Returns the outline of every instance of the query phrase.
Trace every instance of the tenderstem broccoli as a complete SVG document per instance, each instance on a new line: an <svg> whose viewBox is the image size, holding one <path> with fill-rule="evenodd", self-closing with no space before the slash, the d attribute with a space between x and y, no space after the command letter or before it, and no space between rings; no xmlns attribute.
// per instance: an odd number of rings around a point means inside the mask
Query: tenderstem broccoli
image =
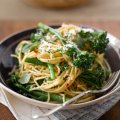
<svg viewBox="0 0 120 120"><path fill-rule="evenodd" d="M78 40L82 41L82 45L81 49L88 50L86 51L94 52L95 51L97 53L103 53L104 52L107 45L109 41L109 39L107 37L107 32L103 31L98 31L90 32L86 32L82 30L81 32L80 30L79 36L80 34L80 39Z"/></svg>

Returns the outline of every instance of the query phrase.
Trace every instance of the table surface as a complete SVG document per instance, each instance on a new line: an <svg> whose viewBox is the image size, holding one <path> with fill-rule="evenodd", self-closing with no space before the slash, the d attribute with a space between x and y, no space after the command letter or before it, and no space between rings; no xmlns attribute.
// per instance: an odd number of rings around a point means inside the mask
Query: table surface
<svg viewBox="0 0 120 120"><path fill-rule="evenodd" d="M37 25L38 21L0 21L0 40L1 40L5 37L13 33L14 32L15 32L28 28L36 26L36 23ZM115 36L119 38L120 38L120 20L104 21L87 21L83 20L85 21L74 22L70 21L67 23L71 23L84 25L91 26L103 29L111 33ZM119 116L120 112L120 100L114 107L102 116L99 120L120 120ZM0 120L15 120L15 119L11 113L8 109L8 108L4 106L1 103L0 106ZM45 20L40 22L43 22L47 24L61 24L61 21L50 21L52 22Z"/></svg>
<svg viewBox="0 0 120 120"><path fill-rule="evenodd" d="M103 19L120 19L120 12L119 14L120 8L120 0L88 0L90 1L89 4L82 6L70 9L60 9L62 10L47 9L40 7L38 8L32 7L28 5L24 4L24 2L22 2L26 0L0 0L0 19L5 20L3 19L14 20L27 20L42 19L42 20L50 18L48 19L51 20L58 20L69 21L69 19L73 20L74 21L78 21L81 19L89 19L87 20L94 19L98 19L96 20ZM69 0L65 1L68 2L68 1ZM73 1L75 0L70 0ZM28 0L30 1L32 0Z"/></svg>

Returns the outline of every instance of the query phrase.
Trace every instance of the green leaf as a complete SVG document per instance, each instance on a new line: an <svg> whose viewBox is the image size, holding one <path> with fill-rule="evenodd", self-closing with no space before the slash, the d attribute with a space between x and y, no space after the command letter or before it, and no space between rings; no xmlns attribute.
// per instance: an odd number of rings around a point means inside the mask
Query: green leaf
<svg viewBox="0 0 120 120"><path fill-rule="evenodd" d="M67 62L63 62L59 65L61 72L62 72L68 69L69 66L68 66Z"/></svg>
<svg viewBox="0 0 120 120"><path fill-rule="evenodd" d="M28 52L30 50L31 44L24 44L22 48L22 51L20 52L24 53Z"/></svg>
<svg viewBox="0 0 120 120"><path fill-rule="evenodd" d="M104 70L100 67L97 68L92 70L87 70L82 73L79 77L80 77L80 80L82 80L88 84L92 89L100 89L102 86L103 82L106 78L106 76L104 74Z"/></svg>
<svg viewBox="0 0 120 120"><path fill-rule="evenodd" d="M37 41L33 43L32 44L30 48L30 51L33 51L35 48L36 50L39 45L40 43L41 42Z"/></svg>
<svg viewBox="0 0 120 120"><path fill-rule="evenodd" d="M36 58L29 58L29 57L25 59L25 62L30 63L37 65L40 65L47 66L47 63L41 61Z"/></svg>
<svg viewBox="0 0 120 120"><path fill-rule="evenodd" d="M44 33L45 33L49 32L53 34L58 38L59 38L59 39L63 45L64 44L66 43L66 42L62 35L56 30L42 23L39 23L38 25L38 29Z"/></svg>
<svg viewBox="0 0 120 120"><path fill-rule="evenodd" d="M32 74L24 73L23 73L21 77L18 81L20 82L18 83L24 84L28 83L30 81L31 75Z"/></svg>
<svg viewBox="0 0 120 120"><path fill-rule="evenodd" d="M44 37L42 33L43 32L39 32L35 33L32 33L30 37L30 38L33 44L35 42L40 42L43 38Z"/></svg>

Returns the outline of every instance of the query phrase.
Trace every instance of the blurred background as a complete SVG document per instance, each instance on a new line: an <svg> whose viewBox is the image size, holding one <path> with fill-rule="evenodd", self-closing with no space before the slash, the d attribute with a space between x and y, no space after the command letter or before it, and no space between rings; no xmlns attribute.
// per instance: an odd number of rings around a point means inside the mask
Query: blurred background
<svg viewBox="0 0 120 120"><path fill-rule="evenodd" d="M0 0L0 20L45 20L61 21L65 22L70 21L75 21L84 20L84 19L89 21L90 20L110 20L114 19L115 20L120 19L120 0Z"/></svg>

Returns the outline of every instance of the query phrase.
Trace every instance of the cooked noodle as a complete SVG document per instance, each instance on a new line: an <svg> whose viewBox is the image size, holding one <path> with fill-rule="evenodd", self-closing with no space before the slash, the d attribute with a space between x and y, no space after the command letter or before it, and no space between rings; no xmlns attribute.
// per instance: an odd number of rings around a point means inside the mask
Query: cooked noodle
<svg viewBox="0 0 120 120"><path fill-rule="evenodd" d="M29 83L33 83L35 85L28 90L30 91L41 90L48 93L48 98L47 102L49 102L51 93L59 94L64 97L63 98L63 102L65 101L65 97L68 96L71 98L79 93L90 89L90 87L81 79L79 77L84 70L81 68L79 68L74 65L70 56L63 52L60 51L62 50L66 50L66 45L61 44L61 43L58 38L57 38L53 35L48 33L45 38L46 39L42 40L34 50L30 50L30 49L23 54L21 54L24 45L30 45L34 44L32 42L27 40L22 40L24 41L20 42L16 49L16 54L12 56L15 57L19 60L18 61L20 68L15 71L18 75L19 77L23 75L22 74L26 73L30 75L30 79ZM57 30L61 35L65 37L67 36L67 40L71 43L72 43L76 40L78 36L77 35L78 33L82 28L72 25L64 25L58 29ZM48 66L34 64L26 62L26 58L34 58L44 63L51 64L53 65L53 69L55 73L54 78L55 79L50 79L51 75L50 71ZM95 67L96 64L97 65L98 65L104 69L105 67L106 69L106 64L104 63L104 59L103 54L101 54L95 53L97 57L95 58L95 66L94 64L91 67L91 69ZM91 100L95 98L96 97L92 94L87 94L76 101L78 102L83 102ZM61 71L60 64L63 64L61 63L65 63L68 65L66 70ZM38 81L43 81L40 85ZM104 70L104 74L106 75L106 73Z"/></svg>

